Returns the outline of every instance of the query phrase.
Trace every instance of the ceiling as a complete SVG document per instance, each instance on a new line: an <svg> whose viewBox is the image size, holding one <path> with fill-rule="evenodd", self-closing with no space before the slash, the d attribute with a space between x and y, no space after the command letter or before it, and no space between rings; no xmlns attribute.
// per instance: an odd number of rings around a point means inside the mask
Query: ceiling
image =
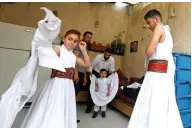
<svg viewBox="0 0 192 128"><path fill-rule="evenodd" d="M133 6L137 4L137 3L141 3L139 2L121 2L127 4L130 6ZM117 2L106 2L109 3L115 4Z"/></svg>
<svg viewBox="0 0 192 128"><path fill-rule="evenodd" d="M0 7L7 4L14 4L16 2L0 2ZM125 3L131 6L133 6L138 3L140 2L123 2L121 3ZM117 3L115 2L107 2L110 3Z"/></svg>
<svg viewBox="0 0 192 128"><path fill-rule="evenodd" d="M140 2L121 2L124 3L134 5Z"/></svg>

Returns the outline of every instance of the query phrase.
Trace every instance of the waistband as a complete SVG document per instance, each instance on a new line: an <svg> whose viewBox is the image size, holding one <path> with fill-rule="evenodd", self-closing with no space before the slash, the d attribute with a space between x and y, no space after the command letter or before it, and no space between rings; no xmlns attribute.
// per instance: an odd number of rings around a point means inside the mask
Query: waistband
<svg viewBox="0 0 192 128"><path fill-rule="evenodd" d="M58 78L62 78L71 79L72 81L74 74L74 68L65 68L66 72L62 72L54 69L52 69L51 78L58 77Z"/></svg>
<svg viewBox="0 0 192 128"><path fill-rule="evenodd" d="M168 61L166 60L150 60L148 64L148 71L155 72L163 73L167 73L168 63Z"/></svg>

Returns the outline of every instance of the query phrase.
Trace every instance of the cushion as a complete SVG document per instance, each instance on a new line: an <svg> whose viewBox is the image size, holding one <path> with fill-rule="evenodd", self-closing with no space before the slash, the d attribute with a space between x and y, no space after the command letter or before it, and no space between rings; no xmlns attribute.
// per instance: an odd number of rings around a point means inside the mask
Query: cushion
<svg viewBox="0 0 192 128"><path fill-rule="evenodd" d="M123 80L125 81L119 81L119 87L123 86L127 86L128 84L128 80Z"/></svg>
<svg viewBox="0 0 192 128"><path fill-rule="evenodd" d="M130 77L128 85L130 85L134 83L135 82L141 83L140 82L140 78L136 77Z"/></svg>
<svg viewBox="0 0 192 128"><path fill-rule="evenodd" d="M119 79L119 81L127 81L128 79L119 68L116 72L117 72Z"/></svg>
<svg viewBox="0 0 192 128"><path fill-rule="evenodd" d="M126 94L122 91L119 91L117 94L116 98L123 100L125 102L134 106L135 102L135 100L125 95Z"/></svg>

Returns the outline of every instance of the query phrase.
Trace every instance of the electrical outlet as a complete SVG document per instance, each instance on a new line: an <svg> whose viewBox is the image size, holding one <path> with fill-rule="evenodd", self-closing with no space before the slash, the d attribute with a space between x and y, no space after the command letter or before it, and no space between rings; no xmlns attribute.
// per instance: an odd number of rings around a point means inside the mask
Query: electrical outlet
<svg viewBox="0 0 192 128"><path fill-rule="evenodd" d="M33 33L34 31L34 29L30 28L25 28L26 33L27 32L29 32Z"/></svg>

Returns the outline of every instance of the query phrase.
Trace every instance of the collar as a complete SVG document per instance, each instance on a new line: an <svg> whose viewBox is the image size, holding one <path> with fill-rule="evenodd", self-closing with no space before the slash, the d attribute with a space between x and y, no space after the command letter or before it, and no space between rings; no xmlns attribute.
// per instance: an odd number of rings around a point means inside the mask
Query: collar
<svg viewBox="0 0 192 128"><path fill-rule="evenodd" d="M110 55L110 58L107 60L104 59L104 53L102 56L102 60L105 61L109 61L111 57Z"/></svg>
<svg viewBox="0 0 192 128"><path fill-rule="evenodd" d="M68 51L71 52L74 50L68 50L64 44L61 46Z"/></svg>

